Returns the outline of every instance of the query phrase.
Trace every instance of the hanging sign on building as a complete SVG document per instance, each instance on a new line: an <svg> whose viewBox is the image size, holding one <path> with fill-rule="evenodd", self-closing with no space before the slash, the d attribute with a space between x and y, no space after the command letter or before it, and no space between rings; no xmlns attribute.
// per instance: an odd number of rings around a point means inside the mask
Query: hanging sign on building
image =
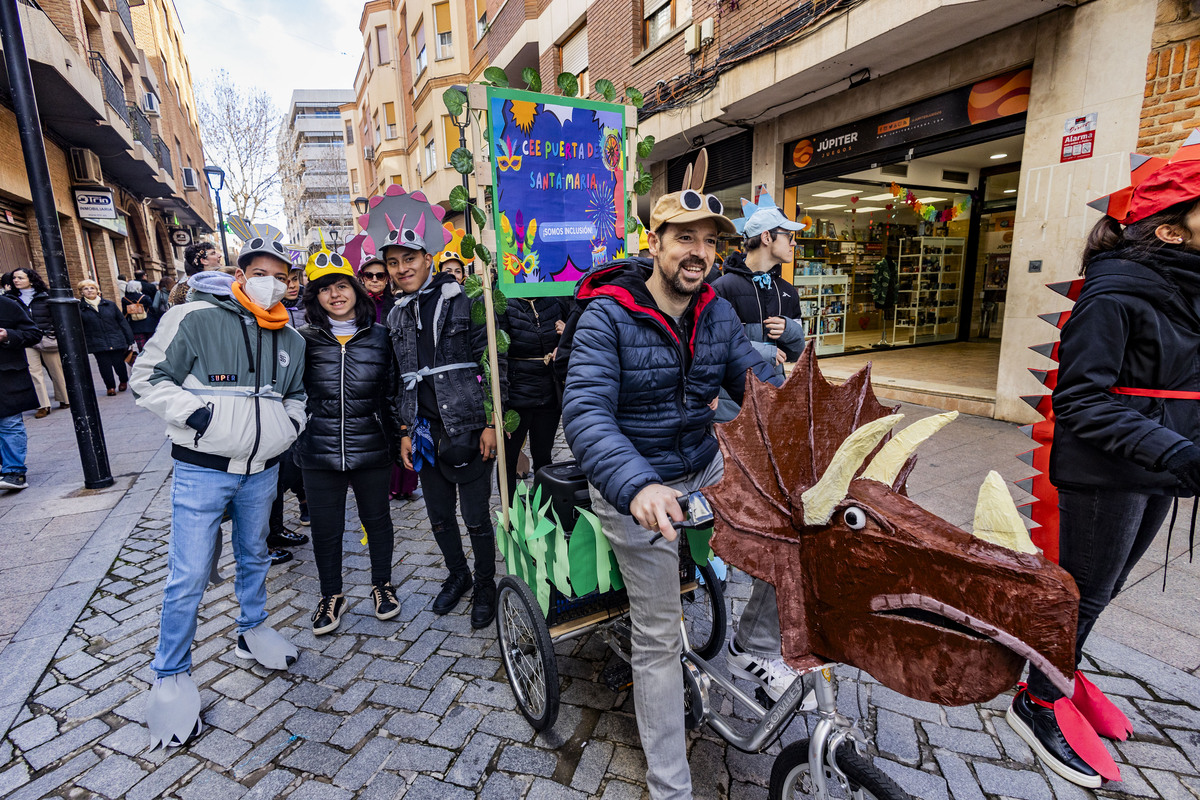
<svg viewBox="0 0 1200 800"><path fill-rule="evenodd" d="M187 229L181 228L175 228L170 231L171 244L180 247L186 247L192 243L192 238L191 234Z"/></svg>
<svg viewBox="0 0 1200 800"><path fill-rule="evenodd" d="M497 254L497 266L501 288L512 298L572 294L576 280L593 265L615 259L625 249L625 167L626 163L625 106L489 86L487 92Z"/></svg>
<svg viewBox="0 0 1200 800"><path fill-rule="evenodd" d="M103 189L75 189L74 193L79 218L86 220L112 220L116 218L116 210L111 190Z"/></svg>
<svg viewBox="0 0 1200 800"><path fill-rule="evenodd" d="M1024 113L1028 110L1032 68L1022 68L929 98L920 102L788 143L785 147L784 174L793 174L893 147L939 136L993 120Z"/></svg>
<svg viewBox="0 0 1200 800"><path fill-rule="evenodd" d="M1060 163L1091 158L1093 154L1095 134L1098 114L1093 112L1082 116L1070 118L1064 123L1064 135L1062 141Z"/></svg>

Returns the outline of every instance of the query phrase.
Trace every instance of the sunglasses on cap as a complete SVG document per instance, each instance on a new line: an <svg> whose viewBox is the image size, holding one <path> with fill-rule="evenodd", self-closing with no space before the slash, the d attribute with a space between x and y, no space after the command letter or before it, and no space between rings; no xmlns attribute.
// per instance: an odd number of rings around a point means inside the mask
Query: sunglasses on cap
<svg viewBox="0 0 1200 800"><path fill-rule="evenodd" d="M723 214L723 205L717 197L711 194L702 196L699 192L691 189L687 189L682 192L680 198L680 203L687 211L695 211L701 209L702 206L707 205L708 210L714 214L720 215Z"/></svg>

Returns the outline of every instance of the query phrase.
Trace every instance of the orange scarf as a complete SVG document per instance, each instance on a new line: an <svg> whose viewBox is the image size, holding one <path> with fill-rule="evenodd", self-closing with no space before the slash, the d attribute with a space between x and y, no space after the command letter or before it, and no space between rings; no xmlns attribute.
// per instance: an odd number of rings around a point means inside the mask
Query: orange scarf
<svg viewBox="0 0 1200 800"><path fill-rule="evenodd" d="M239 283L235 281L232 285L232 292L235 299L255 316L258 325L264 329L275 330L283 328L290 320L286 307L281 302L276 304L271 310L263 310L246 295Z"/></svg>

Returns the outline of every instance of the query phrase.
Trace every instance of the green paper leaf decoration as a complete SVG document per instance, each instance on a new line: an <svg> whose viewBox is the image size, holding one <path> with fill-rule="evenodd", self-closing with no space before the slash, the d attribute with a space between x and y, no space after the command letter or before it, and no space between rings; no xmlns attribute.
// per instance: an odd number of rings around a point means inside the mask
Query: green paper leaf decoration
<svg viewBox="0 0 1200 800"><path fill-rule="evenodd" d="M468 192L466 188L460 185L457 185L451 188L448 199L448 204L453 211L460 212L466 208L468 201Z"/></svg>
<svg viewBox="0 0 1200 800"><path fill-rule="evenodd" d="M540 92L542 88L542 83L539 72L535 69L531 67L525 67L522 72L522 79L527 85L528 90L534 92Z"/></svg>
<svg viewBox="0 0 1200 800"><path fill-rule="evenodd" d="M450 162L454 169L459 173L464 175L468 175L474 173L474 162L472 152L464 147L458 147L451 153Z"/></svg>
<svg viewBox="0 0 1200 800"><path fill-rule="evenodd" d="M466 233L460 243L460 250L465 260L470 260L474 253L476 245L476 240L474 236Z"/></svg>
<svg viewBox="0 0 1200 800"><path fill-rule="evenodd" d="M608 553L610 568L610 587L612 591L619 591L625 587L614 552L609 548Z"/></svg>
<svg viewBox="0 0 1200 800"><path fill-rule="evenodd" d="M473 324L478 325L484 325L486 321L486 313L485 308L482 302L477 302L472 304L471 311L471 319Z"/></svg>
<svg viewBox="0 0 1200 800"><path fill-rule="evenodd" d="M493 417L494 413L494 406L493 402L489 399L485 397L484 404L485 417L489 419Z"/></svg>
<svg viewBox="0 0 1200 800"><path fill-rule="evenodd" d="M694 529L690 528L684 530L691 555L695 564L700 565L708 563L714 557L710 545L710 539L714 530L712 524L703 528Z"/></svg>
<svg viewBox="0 0 1200 800"><path fill-rule="evenodd" d="M582 596L595 592L598 586L595 536L600 535L598 525L593 528L594 515L590 521L581 514L574 527L567 545L569 561L570 580L576 596Z"/></svg>
<svg viewBox="0 0 1200 800"><path fill-rule="evenodd" d="M569 597L575 596L570 579L570 564L567 540L564 529L547 502L543 514L548 513L553 519L554 524L553 541L553 560L551 574L551 579L554 585L564 596Z"/></svg>
<svg viewBox="0 0 1200 800"><path fill-rule="evenodd" d="M481 296L483 292L482 278L478 275L471 274L466 277L463 285L464 293L471 299L475 299Z"/></svg>
<svg viewBox="0 0 1200 800"><path fill-rule="evenodd" d="M562 94L568 97L575 97L579 89L578 79L573 73L563 72L558 75L556 83Z"/></svg>
<svg viewBox="0 0 1200 800"><path fill-rule="evenodd" d="M492 256L490 251L487 247L481 246L477 246L475 253L476 257L486 265L490 265L492 261Z"/></svg>
<svg viewBox="0 0 1200 800"><path fill-rule="evenodd" d="M470 206L470 213L476 224L481 229L486 227L487 218L485 213L482 209L472 203Z"/></svg>
<svg viewBox="0 0 1200 800"><path fill-rule="evenodd" d="M602 79L595 81L595 91L601 94L607 102L613 102L616 97L616 90L614 84L607 79Z"/></svg>
<svg viewBox="0 0 1200 800"><path fill-rule="evenodd" d="M442 98L447 110L452 117L458 117L462 112L465 106L467 99L465 95L460 91L454 88L449 88L443 92Z"/></svg>
<svg viewBox="0 0 1200 800"><path fill-rule="evenodd" d="M485 69L483 75L485 79L494 85L501 88L505 88L509 87L509 80L503 69L494 66Z"/></svg>
<svg viewBox="0 0 1200 800"><path fill-rule="evenodd" d="M511 337L507 332L501 329L497 329L496 333L497 337L497 351L502 354L507 353L511 345Z"/></svg>
<svg viewBox="0 0 1200 800"><path fill-rule="evenodd" d="M627 214L625 222L625 231L627 235L636 232L638 228L638 220L634 217Z"/></svg>
<svg viewBox="0 0 1200 800"><path fill-rule="evenodd" d="M507 295L497 286L493 286L493 297L496 298L496 310L498 314L505 314L507 310Z"/></svg>
<svg viewBox="0 0 1200 800"><path fill-rule="evenodd" d="M638 178L634 183L634 190L636 194L640 196L648 194L651 190L653 182L652 175L646 174Z"/></svg>
<svg viewBox="0 0 1200 800"><path fill-rule="evenodd" d="M654 135L648 135L637 144L637 154L639 158L644 159L648 158L652 152L656 141Z"/></svg>
<svg viewBox="0 0 1200 800"><path fill-rule="evenodd" d="M644 96L636 87L627 87L625 91L625 95L636 108L642 108L644 101Z"/></svg>
<svg viewBox="0 0 1200 800"><path fill-rule="evenodd" d="M505 411L503 417L503 427L505 432L508 433L514 432L520 423L520 416L517 411L510 409Z"/></svg>

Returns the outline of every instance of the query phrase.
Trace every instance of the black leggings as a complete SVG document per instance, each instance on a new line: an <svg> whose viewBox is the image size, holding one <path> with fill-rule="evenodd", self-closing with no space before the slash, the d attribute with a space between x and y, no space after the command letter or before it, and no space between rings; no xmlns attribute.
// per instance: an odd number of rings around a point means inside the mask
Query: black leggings
<svg viewBox="0 0 1200 800"><path fill-rule="evenodd" d="M390 582L394 540L388 493L391 465L343 471L303 468L303 479L311 520L312 544L323 596L342 594L342 539L346 530L346 502L348 486L353 487L360 520L367 533L373 586ZM352 534L358 539L357 531Z"/></svg>
<svg viewBox="0 0 1200 800"><path fill-rule="evenodd" d="M538 408L517 409L520 419L519 424L505 444L506 466L510 504L515 491L516 481L516 464L527 435L529 439L534 472L551 463L553 447L562 410L558 405Z"/></svg>
<svg viewBox="0 0 1200 800"><path fill-rule="evenodd" d="M107 350L93 353L97 362L102 380L107 389L116 389L118 383L127 383L128 375L124 358L128 350Z"/></svg>

